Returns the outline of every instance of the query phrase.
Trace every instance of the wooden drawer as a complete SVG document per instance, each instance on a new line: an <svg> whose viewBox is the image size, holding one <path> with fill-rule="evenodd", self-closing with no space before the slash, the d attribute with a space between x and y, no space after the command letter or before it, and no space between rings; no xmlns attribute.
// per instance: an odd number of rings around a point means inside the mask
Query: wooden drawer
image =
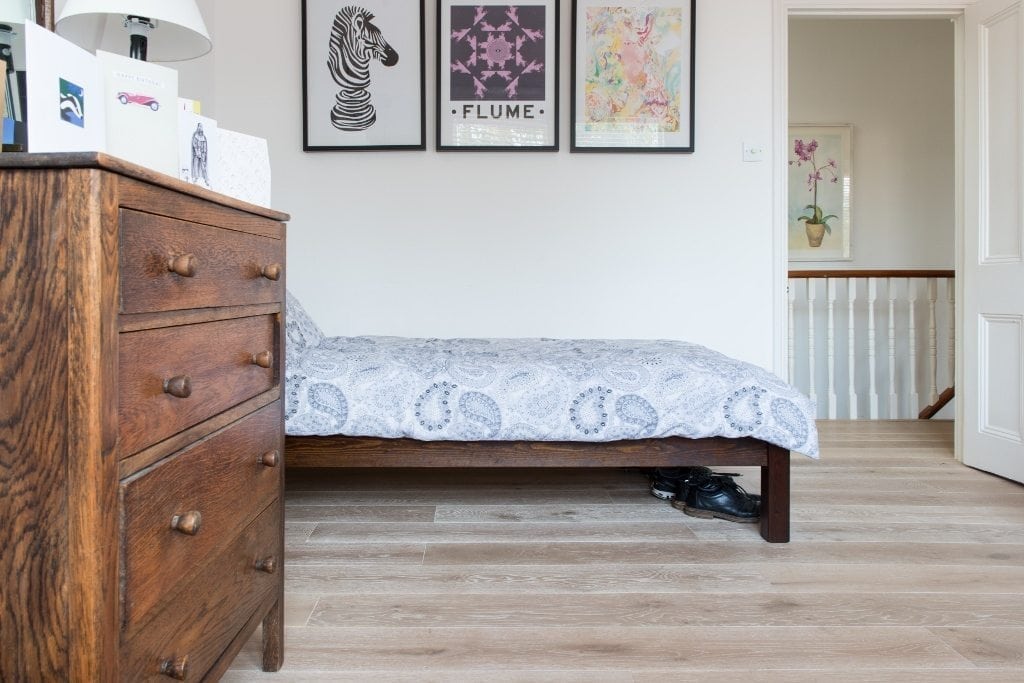
<svg viewBox="0 0 1024 683"><path fill-rule="evenodd" d="M279 597L279 575L282 570L281 511L280 501L275 501L225 549L211 558L186 584L178 583L179 591L149 623L145 628L126 641L121 669L121 680L133 682L182 680L197 681L202 679L258 608L262 611ZM271 573L258 567L269 557L276 562ZM176 668L178 676L160 669Z"/></svg>
<svg viewBox="0 0 1024 683"><path fill-rule="evenodd" d="M280 375L277 369L279 350L275 346L276 317L267 315L198 324L121 333L119 341L119 428L121 457L126 457L274 386Z"/></svg>
<svg viewBox="0 0 1024 683"><path fill-rule="evenodd" d="M124 628L129 635L138 627L165 593L173 593L175 588L193 583L189 577L214 554L228 543L272 500L279 496L283 467L281 448L281 402L275 402L178 453L150 469L122 483L120 493L122 514L123 582L122 606Z"/></svg>
<svg viewBox="0 0 1024 683"><path fill-rule="evenodd" d="M126 209L120 211L121 231L120 267L121 271L121 313L136 313L278 302L283 300L284 240L173 219Z"/></svg>

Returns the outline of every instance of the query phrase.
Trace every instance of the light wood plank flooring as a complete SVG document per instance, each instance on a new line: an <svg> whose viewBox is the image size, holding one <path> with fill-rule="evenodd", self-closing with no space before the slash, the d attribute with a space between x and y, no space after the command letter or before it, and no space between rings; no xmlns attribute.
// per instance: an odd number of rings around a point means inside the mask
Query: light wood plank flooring
<svg viewBox="0 0 1024 683"><path fill-rule="evenodd" d="M790 545L765 544L754 526L691 518L650 496L640 472L619 470L352 470L291 472L288 476L286 586L287 616L285 666L279 674L261 674L255 638L240 654L224 681L486 681L490 682L821 681L1024 681L1024 487L959 465L952 458L952 425L947 422L822 422L822 460L793 457L793 533ZM750 490L758 489L758 472L751 467L740 481Z"/></svg>

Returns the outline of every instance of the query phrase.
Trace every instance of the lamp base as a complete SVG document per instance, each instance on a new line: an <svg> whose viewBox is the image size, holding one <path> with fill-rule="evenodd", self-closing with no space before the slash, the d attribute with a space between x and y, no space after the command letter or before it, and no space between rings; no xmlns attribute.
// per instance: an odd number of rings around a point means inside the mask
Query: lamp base
<svg viewBox="0 0 1024 683"><path fill-rule="evenodd" d="M130 31L130 47L129 56L134 59L138 59L142 61L147 61L148 39L148 33L154 28L155 23L148 18L134 15L130 15L125 18L124 26Z"/></svg>
<svg viewBox="0 0 1024 683"><path fill-rule="evenodd" d="M130 45L129 56L132 58L147 62L148 37L144 35L132 34L130 37Z"/></svg>

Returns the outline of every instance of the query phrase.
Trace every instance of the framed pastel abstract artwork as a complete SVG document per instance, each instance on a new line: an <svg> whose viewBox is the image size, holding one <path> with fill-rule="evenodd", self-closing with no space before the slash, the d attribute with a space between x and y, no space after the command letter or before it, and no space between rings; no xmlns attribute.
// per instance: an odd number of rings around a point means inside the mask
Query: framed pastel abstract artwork
<svg viewBox="0 0 1024 683"><path fill-rule="evenodd" d="M304 151L339 150L424 150L425 146L424 0L302 0L303 144Z"/></svg>
<svg viewBox="0 0 1024 683"><path fill-rule="evenodd" d="M558 149L558 106L559 0L523 0L512 4L482 5L460 0L438 0L437 123L437 149L441 151L460 150L553 151Z"/></svg>
<svg viewBox="0 0 1024 683"><path fill-rule="evenodd" d="M673 152L692 153L694 149L695 0L638 1L628 5L610 3L606 0L572 0L572 59L571 152Z"/></svg>
<svg viewBox="0 0 1024 683"><path fill-rule="evenodd" d="M791 125L789 129L788 148L788 247L790 261L826 261L851 259L851 224L850 217L852 168L851 147L852 125Z"/></svg>

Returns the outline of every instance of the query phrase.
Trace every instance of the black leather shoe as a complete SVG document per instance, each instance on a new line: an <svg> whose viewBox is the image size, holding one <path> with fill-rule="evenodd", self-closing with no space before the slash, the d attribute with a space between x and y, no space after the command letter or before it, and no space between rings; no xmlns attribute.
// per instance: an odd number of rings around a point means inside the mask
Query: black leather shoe
<svg viewBox="0 0 1024 683"><path fill-rule="evenodd" d="M673 506L690 516L702 518L717 518L740 523L754 523L759 521L760 501L755 500L728 476L713 473L690 478L682 487L685 493L672 502Z"/></svg>
<svg viewBox="0 0 1024 683"><path fill-rule="evenodd" d="M694 466L696 467L656 468L652 470L650 476L650 491L652 495L660 499L670 501L676 499L686 480L705 474L711 474L711 470L706 467Z"/></svg>

